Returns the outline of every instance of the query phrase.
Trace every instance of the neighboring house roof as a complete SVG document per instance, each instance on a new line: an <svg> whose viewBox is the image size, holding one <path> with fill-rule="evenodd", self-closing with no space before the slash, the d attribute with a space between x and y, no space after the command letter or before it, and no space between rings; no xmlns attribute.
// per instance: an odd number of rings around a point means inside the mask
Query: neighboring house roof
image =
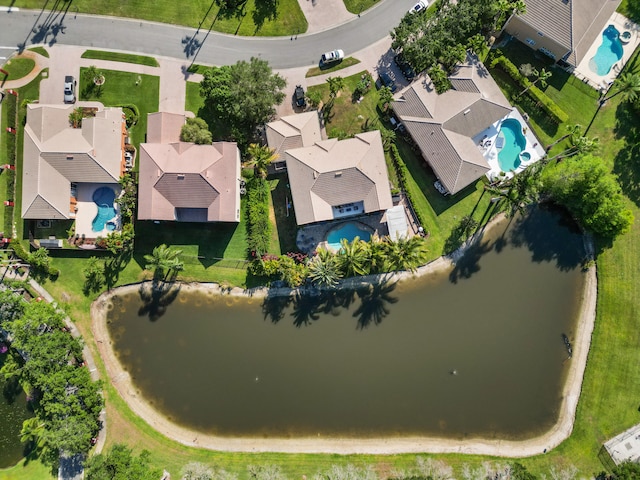
<svg viewBox="0 0 640 480"><path fill-rule="evenodd" d="M334 219L333 207L350 203L363 202L363 213L385 210L393 206L381 138L379 130L357 134L355 138L343 140L331 139L317 142L311 146L287 150L285 154L292 197L298 225Z"/></svg>
<svg viewBox="0 0 640 480"><path fill-rule="evenodd" d="M318 118L318 114L315 110L304 113L283 117L278 120L268 123L266 127L266 132L267 142L270 148L274 150L276 154L283 155L285 151L290 149L311 146L316 142L321 140L321 133Z"/></svg>
<svg viewBox="0 0 640 480"><path fill-rule="evenodd" d="M509 113L512 108L481 62L474 58L469 58L467 63L459 67L450 78L453 88L442 94L437 94L428 78L426 83L414 82L402 92L398 100L393 102L393 109L419 147L423 156L431 166L443 185L453 195L479 178L491 169L472 138Z"/></svg>
<svg viewBox="0 0 640 480"><path fill-rule="evenodd" d="M71 219L70 208L71 183L117 183L120 177L122 162L123 123L122 110L118 108L105 108L96 112L95 117L83 119L81 128L75 129L70 126L69 116L75 107L71 105L51 105L29 104L27 108L27 119L25 127L23 162L22 218L27 219Z"/></svg>
<svg viewBox="0 0 640 480"><path fill-rule="evenodd" d="M146 143L172 143L180 141L181 128L185 123L185 115L165 112L157 112L153 113L149 113L147 119L147 134Z"/></svg>
<svg viewBox="0 0 640 480"><path fill-rule="evenodd" d="M526 10L524 14L517 16L517 19L529 25L545 36L550 38L570 52L565 61L573 66L577 66L586 54L589 48L604 28L606 23L622 1L619 0L525 0Z"/></svg>
<svg viewBox="0 0 640 480"><path fill-rule="evenodd" d="M239 189L240 169L240 155L236 144L231 142L216 142L211 145L197 145L193 143L173 141L177 136L167 128L168 124L176 129L178 136L181 127L185 122L185 115L161 113L149 115L148 126L153 129L148 131L147 138L169 140L162 143L145 143L140 145L140 158L138 220L173 220L193 222L240 222L240 193ZM177 122L177 117L181 117L181 121Z"/></svg>

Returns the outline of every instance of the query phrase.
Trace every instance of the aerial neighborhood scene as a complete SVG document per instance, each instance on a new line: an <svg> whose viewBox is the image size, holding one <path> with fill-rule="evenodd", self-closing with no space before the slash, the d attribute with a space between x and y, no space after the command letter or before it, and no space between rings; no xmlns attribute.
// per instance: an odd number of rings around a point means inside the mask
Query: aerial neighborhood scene
<svg viewBox="0 0 640 480"><path fill-rule="evenodd" d="M640 477L640 13L640 0L120 0L0 0L0 467L0 479L367 480L632 480Z"/></svg>

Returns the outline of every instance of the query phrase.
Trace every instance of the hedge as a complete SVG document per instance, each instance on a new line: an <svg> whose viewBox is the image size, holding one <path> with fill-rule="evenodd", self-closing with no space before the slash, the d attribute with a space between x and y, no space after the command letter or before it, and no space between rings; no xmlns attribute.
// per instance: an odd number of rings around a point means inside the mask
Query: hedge
<svg viewBox="0 0 640 480"><path fill-rule="evenodd" d="M264 178L254 177L247 182L247 239L248 249L251 257L259 257L268 252L270 240L269 201L270 190L268 184Z"/></svg>
<svg viewBox="0 0 640 480"><path fill-rule="evenodd" d="M399 184L410 204L411 204L420 225L424 227L425 223L424 219L420 212L414 208L415 203L411 193L407 187L407 177L409 177L409 173L405 163L404 163L395 144L391 144L390 148L392 161L394 166Z"/></svg>
<svg viewBox="0 0 640 480"><path fill-rule="evenodd" d="M18 239L11 239L10 244L9 244L16 256L17 256L26 263L31 263L31 254L23 246ZM59 270L50 266L43 271L49 278L57 278L61 272Z"/></svg>
<svg viewBox="0 0 640 480"><path fill-rule="evenodd" d="M123 112L125 114L127 129L137 124L140 117L140 112L136 104L119 104L118 107L122 108Z"/></svg>
<svg viewBox="0 0 640 480"><path fill-rule="evenodd" d="M490 62L489 66L494 69L498 66L514 80L519 85L524 89L528 88L527 93L556 123L566 123L569 119L568 114L563 110L536 86L532 86L532 82L526 77L522 75L517 67L512 62L502 55L494 57Z"/></svg>

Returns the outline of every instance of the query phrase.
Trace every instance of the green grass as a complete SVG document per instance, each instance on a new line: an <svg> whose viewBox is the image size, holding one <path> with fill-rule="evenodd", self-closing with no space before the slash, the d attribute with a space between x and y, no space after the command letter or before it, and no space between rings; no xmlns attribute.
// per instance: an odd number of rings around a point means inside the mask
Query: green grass
<svg viewBox="0 0 640 480"><path fill-rule="evenodd" d="M26 462L23 460L15 466L10 468L0 470L0 480L51 480L57 478L57 472L55 476L51 474L50 469L38 461L32 461Z"/></svg>
<svg viewBox="0 0 640 480"><path fill-rule="evenodd" d="M82 54L81 58L94 59L112 61L135 64L144 65L154 67L159 67L158 61L153 57L115 52L96 50L87 50Z"/></svg>
<svg viewBox="0 0 640 480"><path fill-rule="evenodd" d="M271 188L271 201L275 216L275 228L273 228L273 232L277 239L280 253L284 253L297 251L296 240L297 226L295 212L292 203L292 199L290 189L288 183L288 177L286 174L270 175L269 180ZM291 205L287 210L287 202Z"/></svg>
<svg viewBox="0 0 640 480"><path fill-rule="evenodd" d="M322 75L335 72L340 70L351 66L360 63L359 60L352 57L348 57L337 63L329 67L320 67L320 66L309 69L305 75L306 78L310 77Z"/></svg>
<svg viewBox="0 0 640 480"><path fill-rule="evenodd" d="M204 98L200 94L200 84L195 82L187 82L186 87L185 110L190 111L197 115L201 108L204 107Z"/></svg>
<svg viewBox="0 0 640 480"><path fill-rule="evenodd" d="M158 112L159 104L159 77L112 70L101 70L106 80L103 86L89 89L94 86L92 80L87 80L83 74L84 68L81 68L80 80L78 88L80 100L92 100L101 102L106 106L116 106L126 104L135 104L141 113L137 124L131 128L129 134L132 142L137 148L144 140L147 128L147 113Z"/></svg>
<svg viewBox="0 0 640 480"><path fill-rule="evenodd" d="M211 68L210 66L200 65L202 64L192 64L188 69L189 74L190 73L194 73L203 74Z"/></svg>
<svg viewBox="0 0 640 480"><path fill-rule="evenodd" d="M355 14L359 14L370 8L377 3L378 0L344 0L345 6L349 12Z"/></svg>
<svg viewBox="0 0 640 480"><path fill-rule="evenodd" d="M26 76L32 71L35 66L34 60L27 58L14 57L6 62L2 67L2 69L8 72L8 76L6 76L6 80L10 81L15 80L22 78Z"/></svg>
<svg viewBox="0 0 640 480"><path fill-rule="evenodd" d="M210 0L191 0L180 2L172 0L114 2L113 0L74 0L69 13L74 12L130 18L201 28L200 41L208 28L218 32L248 36L269 36L288 35L305 32L309 26L296 0L280 0L272 3L259 0L248 0L236 10L221 9L218 3ZM0 0L0 5L39 10L44 8L41 0Z"/></svg>
<svg viewBox="0 0 640 480"><path fill-rule="evenodd" d="M37 53L42 56L48 58L49 58L49 54L47 50L44 47L40 46L36 46L28 49L28 50Z"/></svg>
<svg viewBox="0 0 640 480"><path fill-rule="evenodd" d="M637 0L622 0L617 10L620 13L630 19L636 22L640 22L640 4L638 4Z"/></svg>

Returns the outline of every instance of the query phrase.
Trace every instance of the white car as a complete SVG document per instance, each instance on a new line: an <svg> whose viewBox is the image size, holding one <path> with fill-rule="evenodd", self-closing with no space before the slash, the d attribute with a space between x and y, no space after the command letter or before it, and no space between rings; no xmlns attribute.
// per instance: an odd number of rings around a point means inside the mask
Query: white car
<svg viewBox="0 0 640 480"><path fill-rule="evenodd" d="M408 13L417 13L422 11L426 9L428 5L428 1L423 0L419 0L411 9L409 9Z"/></svg>
<svg viewBox="0 0 640 480"><path fill-rule="evenodd" d="M321 59L321 63L325 64L334 62L340 60L344 58L344 54L343 50L337 49L332 51L322 54Z"/></svg>

